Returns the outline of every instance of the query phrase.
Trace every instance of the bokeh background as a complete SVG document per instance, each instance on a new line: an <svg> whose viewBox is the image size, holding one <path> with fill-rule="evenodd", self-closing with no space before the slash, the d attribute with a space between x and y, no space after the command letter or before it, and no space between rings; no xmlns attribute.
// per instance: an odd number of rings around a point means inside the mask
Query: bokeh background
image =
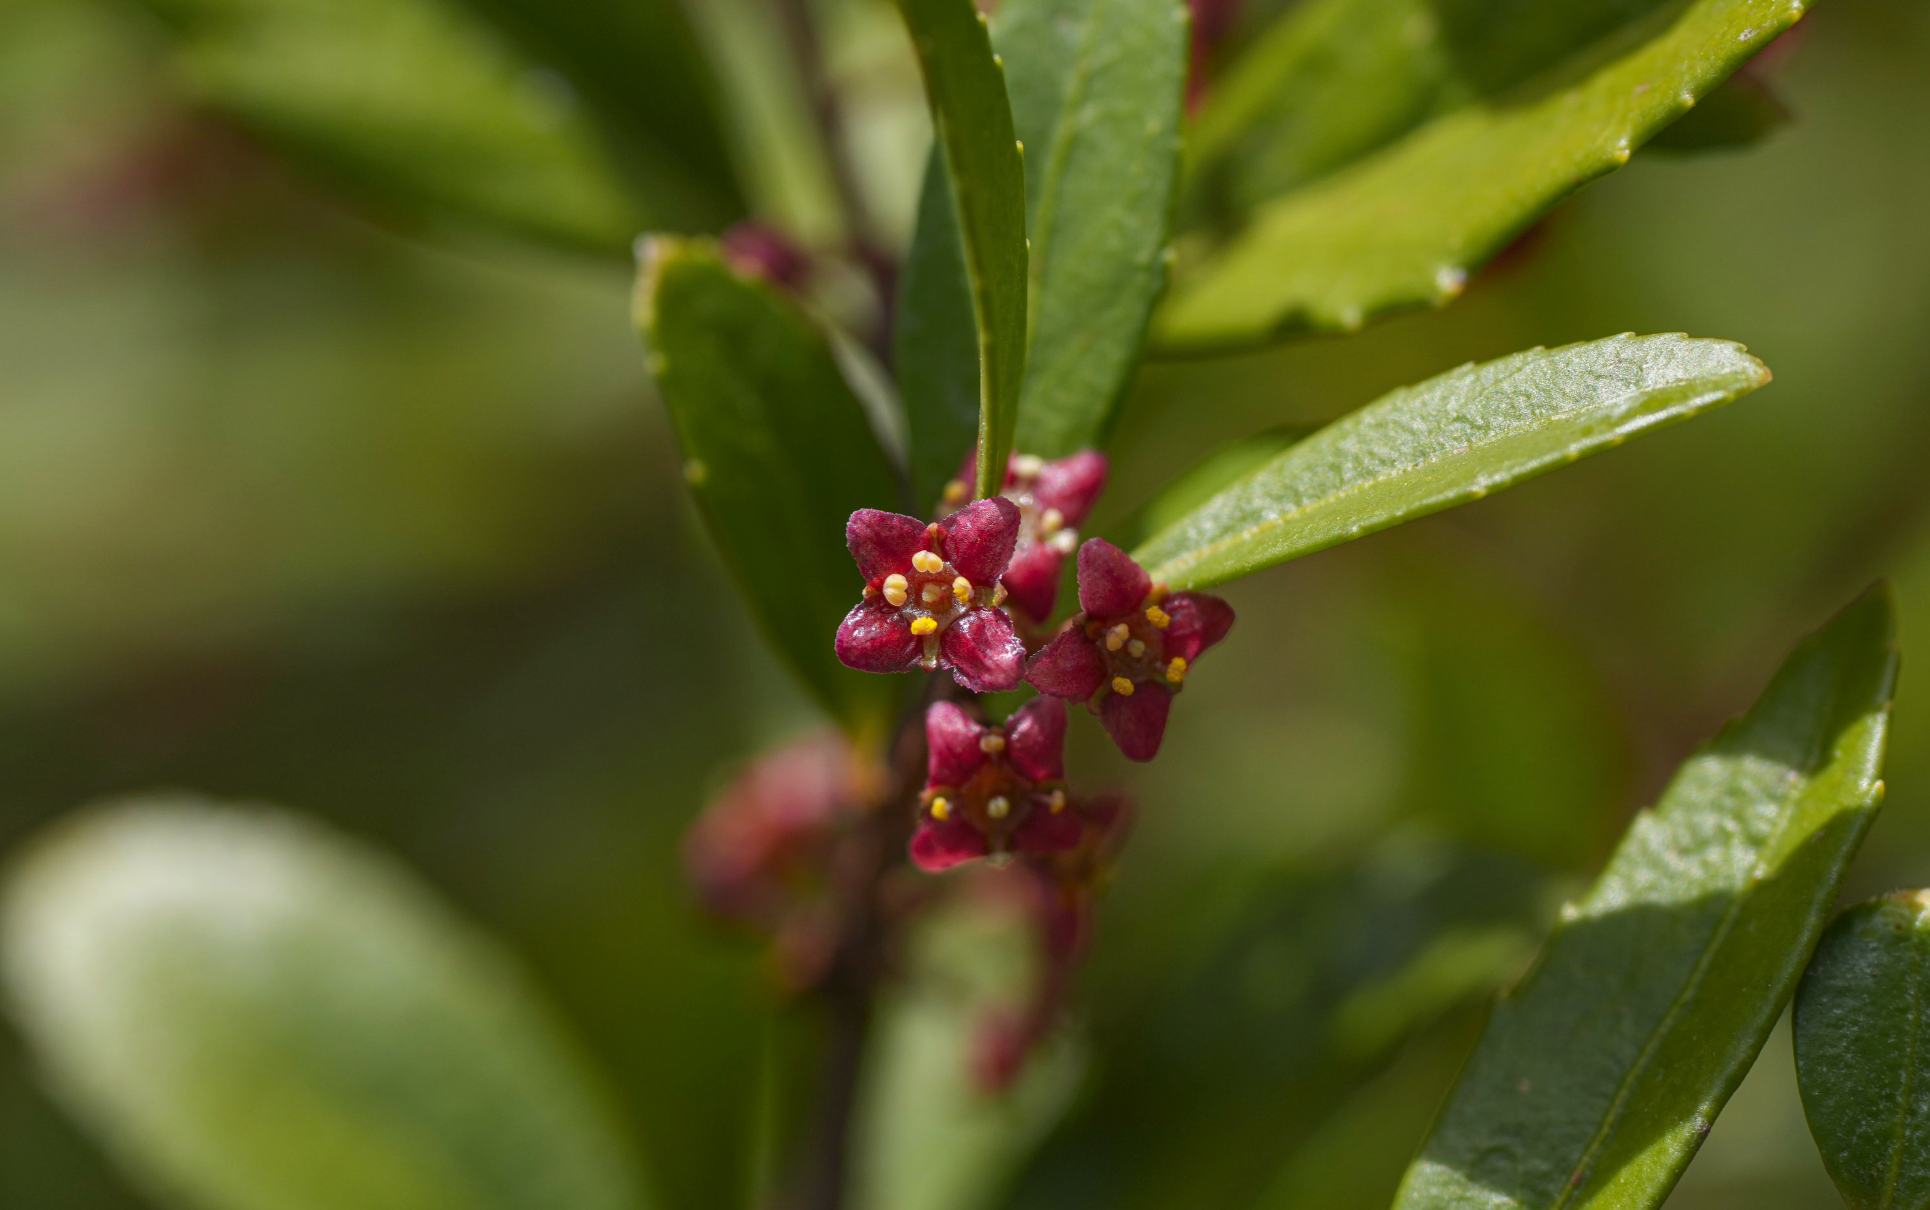
<svg viewBox="0 0 1930 1210"><path fill-rule="evenodd" d="M818 721L751 632L695 522L630 323L624 265L474 237L402 235L183 98L152 18L111 0L0 0L0 851L99 795L175 787L299 808L390 849L520 953L606 1070L672 1207L743 1205L757 1163L748 1106L792 1017L766 988L755 944L701 919L677 870L681 829L737 763ZM1231 588L1242 624L1192 681L1158 765L1130 770L1076 721L1079 766L1136 789L1143 807L1082 992L1086 1092L1017 1183L1014 1205L1156 1205L1169 1185L1210 1206L1263 1188L1268 1205L1367 1205L1416 1144L1477 1018L1464 1006L1389 1049L1374 1044L1480 992L1446 960L1367 1000L1335 990L1397 942L1522 948L1687 752L1751 699L1790 644L1881 575L1903 593L1905 663L1883 813L1851 877L1852 895L1930 882L1930 683L1913 666L1930 644L1930 9L1914 0L1827 0L1771 70L1797 121L1754 148L1690 156L1651 150L1562 206L1445 309L1235 359L1150 364L1126 408L1102 530L1199 454L1270 425L1323 423L1394 387L1471 360L1633 330L1736 338L1773 367L1775 384L1727 409L1473 505L1275 569ZM1800 1117L1786 1030L1780 1029L1669 1205L1674 1210L1838 1206ZM0 1207L93 1209L147 1204L40 1090L17 1038L0 1027ZM839 0L854 12L844 69L868 90L867 149L904 230L922 157L916 81L867 0ZM1368 1063L1306 1053L1343 1000ZM1363 1190L1283 1153L1335 1107L1314 1148L1369 1176Z"/></svg>

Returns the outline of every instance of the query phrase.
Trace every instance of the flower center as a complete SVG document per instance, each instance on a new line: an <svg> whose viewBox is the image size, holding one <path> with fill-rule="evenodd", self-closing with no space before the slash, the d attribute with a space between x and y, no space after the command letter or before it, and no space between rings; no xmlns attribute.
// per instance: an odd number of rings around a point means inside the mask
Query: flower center
<svg viewBox="0 0 1930 1210"><path fill-rule="evenodd" d="M1163 634L1171 619L1160 606L1166 595L1163 586L1155 586L1138 609L1122 617L1087 619L1083 628L1085 635L1098 645L1105 663L1107 680L1113 692L1129 696L1142 684L1159 683L1176 690L1183 683L1188 663L1183 657L1166 658Z"/></svg>
<svg viewBox="0 0 1930 1210"><path fill-rule="evenodd" d="M971 609L994 606L1003 602L1005 591L1001 585L977 585L959 573L942 554L946 534L935 522L927 528L927 547L914 553L908 571L889 575L875 588L867 586L864 596L868 599L879 597L909 619L911 632L923 641L918 664L929 671L938 668L943 634Z"/></svg>

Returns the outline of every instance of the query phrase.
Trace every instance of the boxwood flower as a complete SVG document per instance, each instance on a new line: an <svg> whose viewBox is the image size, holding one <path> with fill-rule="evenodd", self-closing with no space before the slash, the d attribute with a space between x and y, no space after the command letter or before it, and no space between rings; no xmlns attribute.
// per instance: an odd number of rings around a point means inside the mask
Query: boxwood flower
<svg viewBox="0 0 1930 1210"><path fill-rule="evenodd" d="M1041 697L1024 704L1002 727L982 724L954 702L937 702L927 711L928 779L919 801L919 824L910 844L911 859L921 868L933 872L987 855L1053 853L1077 847L1084 833L1081 817L1069 807L1064 771L1065 708L1056 698Z"/></svg>

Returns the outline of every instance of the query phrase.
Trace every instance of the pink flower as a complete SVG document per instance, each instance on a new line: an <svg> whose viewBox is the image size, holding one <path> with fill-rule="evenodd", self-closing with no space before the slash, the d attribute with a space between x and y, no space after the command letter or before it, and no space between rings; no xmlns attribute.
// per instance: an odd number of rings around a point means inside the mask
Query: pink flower
<svg viewBox="0 0 1930 1210"><path fill-rule="evenodd" d="M1025 679L1043 693L1086 702L1129 760L1149 761L1158 753L1173 696L1180 690L1193 663L1206 650L1224 638L1234 623L1234 612L1222 598L1200 593L1169 594L1124 552L1102 539L1090 539L1080 548L1078 562L1081 614L1074 617L1063 631L1032 658Z"/></svg>
<svg viewBox="0 0 1930 1210"><path fill-rule="evenodd" d="M997 584L1013 554L1020 526L1019 508L1012 501L999 497L974 503L931 525L907 516L871 509L855 511L847 524L847 544L866 581L863 601L851 610L838 629L835 648L842 663L858 670L883 673L950 668L959 684L977 693L1014 689L1023 673L1024 649L1009 618L999 607L1006 593Z"/></svg>
<svg viewBox="0 0 1930 1210"><path fill-rule="evenodd" d="M1049 618L1055 607L1064 560L1078 545L1077 527L1082 525L1105 487L1109 469L1106 457L1095 450L1085 450L1050 463L1033 455L1016 454L1009 460L1002 493L1018 505L1022 521L1014 555L1001 581L1009 593L1009 604L1035 626ZM944 501L950 507L968 498L976 471L976 454L966 458L957 478L946 485Z"/></svg>
<svg viewBox="0 0 1930 1210"><path fill-rule="evenodd" d="M1018 709L1002 728L982 724L953 702L938 702L927 711L928 781L920 799L919 825L909 845L912 861L931 873L989 854L1045 854L1075 848L1084 831L1078 812L1068 810L1063 758L1066 718L1063 704L1054 698L1037 698Z"/></svg>

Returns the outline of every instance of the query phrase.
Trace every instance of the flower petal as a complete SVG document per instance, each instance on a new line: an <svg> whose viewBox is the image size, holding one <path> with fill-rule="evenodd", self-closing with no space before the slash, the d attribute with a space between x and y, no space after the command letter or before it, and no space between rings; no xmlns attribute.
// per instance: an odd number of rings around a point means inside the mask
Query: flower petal
<svg viewBox="0 0 1930 1210"><path fill-rule="evenodd" d="M1067 723L1065 706L1058 697L1044 696L1029 701L1013 714L1006 726L1008 741L1006 755L1013 768L1028 781L1064 780L1064 749Z"/></svg>
<svg viewBox="0 0 1930 1210"><path fill-rule="evenodd" d="M925 544L926 524L912 517L874 509L862 509L853 513L847 523L847 545L867 583L873 583L891 574L910 570L912 556Z"/></svg>
<svg viewBox="0 0 1930 1210"><path fill-rule="evenodd" d="M1055 606L1065 554L1051 545L1042 543L1031 546L1015 554L1002 578L1011 602L1035 622L1041 622L1050 617Z"/></svg>
<svg viewBox="0 0 1930 1210"><path fill-rule="evenodd" d="M982 764L984 755L979 742L986 729L959 705L943 700L928 708L925 725L928 748L928 780L931 785L962 786Z"/></svg>
<svg viewBox="0 0 1930 1210"><path fill-rule="evenodd" d="M1206 650L1221 641L1230 630L1236 618L1231 606L1219 597L1202 593L1178 593L1167 598L1161 605L1171 620L1164 634L1164 649L1166 656L1181 656L1190 663Z"/></svg>
<svg viewBox="0 0 1930 1210"><path fill-rule="evenodd" d="M1039 476L1033 493L1035 501L1041 509L1058 509L1067 525L1076 527L1082 524L1106 485L1109 468L1107 458L1098 451L1088 449L1046 464Z"/></svg>
<svg viewBox="0 0 1930 1210"><path fill-rule="evenodd" d="M938 872L964 862L985 856L988 851L987 838L961 819L941 821L926 819L911 838L909 849L911 859L919 868L928 872Z"/></svg>
<svg viewBox="0 0 1930 1210"><path fill-rule="evenodd" d="M1101 618L1118 618L1135 611L1150 591L1151 581L1147 572L1119 548L1102 539L1094 538L1084 543L1078 553L1079 599L1085 612Z"/></svg>
<svg viewBox="0 0 1930 1210"><path fill-rule="evenodd" d="M969 610L944 633L941 650L958 683L975 692L1000 692L1014 688L1020 683L1025 667L1025 650L1008 617L1000 610L992 608L975 608Z"/></svg>
<svg viewBox="0 0 1930 1210"><path fill-rule="evenodd" d="M836 652L841 662L857 670L881 673L895 673L909 671L920 652L922 645L918 637L911 633L909 620L898 610L879 600L860 603L849 612L839 627L836 636Z"/></svg>
<svg viewBox="0 0 1930 1210"><path fill-rule="evenodd" d="M1011 847L1016 852L1024 854L1044 854L1068 851L1077 847L1083 838L1084 825L1076 813L1069 809L1054 813L1041 804L1033 809L1024 821L1012 834Z"/></svg>
<svg viewBox="0 0 1930 1210"><path fill-rule="evenodd" d="M1013 556L1020 525L1020 512L1016 504L1002 496L971 503L940 522L947 535L945 555L957 572L976 585L989 585L998 581Z"/></svg>
<svg viewBox="0 0 1930 1210"><path fill-rule="evenodd" d="M1134 761L1150 761L1158 754L1173 697L1164 685L1149 682L1140 684L1133 694L1110 693L1101 705L1100 721L1125 756Z"/></svg>
<svg viewBox="0 0 1930 1210"><path fill-rule="evenodd" d="M1086 638L1080 628L1073 626L1062 632L1033 657L1027 667L1025 680L1044 693L1067 699L1085 700L1105 681L1105 664L1095 644Z"/></svg>

